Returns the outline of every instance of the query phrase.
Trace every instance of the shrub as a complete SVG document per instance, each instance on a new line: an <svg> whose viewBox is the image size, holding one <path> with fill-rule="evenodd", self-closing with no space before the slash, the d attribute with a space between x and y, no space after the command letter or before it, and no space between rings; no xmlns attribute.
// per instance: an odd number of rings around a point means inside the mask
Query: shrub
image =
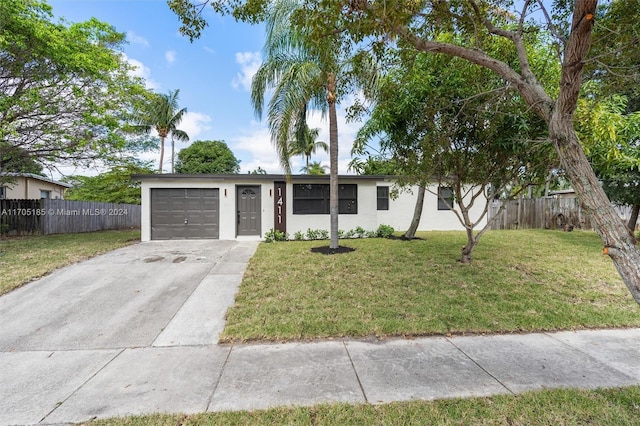
<svg viewBox="0 0 640 426"><path fill-rule="evenodd" d="M308 228L306 232L306 239L311 240L318 240L319 238L319 230L313 230L310 228Z"/></svg>
<svg viewBox="0 0 640 426"><path fill-rule="evenodd" d="M302 231L298 231L294 233L294 239L297 241L301 241L305 239L305 235Z"/></svg>
<svg viewBox="0 0 640 426"><path fill-rule="evenodd" d="M272 229L265 233L265 242L270 243L276 241L286 241L289 239L289 235L287 233L280 231Z"/></svg>
<svg viewBox="0 0 640 426"><path fill-rule="evenodd" d="M376 232L377 233L377 237L382 238L388 238L392 236L395 231L393 227L389 225L387 225L381 224L378 228Z"/></svg>

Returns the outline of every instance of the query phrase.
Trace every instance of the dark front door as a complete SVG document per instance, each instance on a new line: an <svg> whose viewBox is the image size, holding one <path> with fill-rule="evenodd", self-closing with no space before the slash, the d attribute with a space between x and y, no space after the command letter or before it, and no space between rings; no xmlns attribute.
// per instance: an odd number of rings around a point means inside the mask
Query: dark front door
<svg viewBox="0 0 640 426"><path fill-rule="evenodd" d="M241 236L246 235L261 235L261 209L260 186L237 186L237 235Z"/></svg>

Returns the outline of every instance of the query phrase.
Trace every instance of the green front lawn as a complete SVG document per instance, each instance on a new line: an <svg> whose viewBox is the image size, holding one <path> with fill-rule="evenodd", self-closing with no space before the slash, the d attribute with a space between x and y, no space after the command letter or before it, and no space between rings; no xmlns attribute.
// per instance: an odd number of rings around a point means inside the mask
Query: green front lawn
<svg viewBox="0 0 640 426"><path fill-rule="evenodd" d="M309 252L312 247L327 245L326 241L304 242L295 241L261 244L250 262L234 306L228 311L226 327L221 337L222 342L262 340L276 340L374 336L406 336L459 333L494 333L608 327L640 326L640 306L634 302L607 256L602 255L602 243L594 232L524 231L492 231L485 234L475 252L473 265L464 265L457 261L466 238L462 232L431 232L419 234L424 240L407 241L384 239L342 240L340 244L355 248L354 252L330 256Z"/></svg>
<svg viewBox="0 0 640 426"><path fill-rule="evenodd" d="M110 231L70 234L61 234L42 236L11 237L0 239L0 291L0 295L7 293L22 285L47 274L54 270L89 258L132 243L140 241L140 230L124 230L122 231Z"/></svg>

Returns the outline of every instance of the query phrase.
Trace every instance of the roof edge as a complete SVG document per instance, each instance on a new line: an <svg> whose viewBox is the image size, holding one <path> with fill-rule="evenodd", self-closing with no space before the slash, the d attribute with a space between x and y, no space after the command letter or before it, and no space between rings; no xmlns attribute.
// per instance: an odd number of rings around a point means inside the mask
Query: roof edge
<svg viewBox="0 0 640 426"><path fill-rule="evenodd" d="M5 172L7 173L0 173L0 176L19 177L31 178L34 179L54 184L67 188L73 187L73 185L63 182L57 181L43 176L30 173Z"/></svg>

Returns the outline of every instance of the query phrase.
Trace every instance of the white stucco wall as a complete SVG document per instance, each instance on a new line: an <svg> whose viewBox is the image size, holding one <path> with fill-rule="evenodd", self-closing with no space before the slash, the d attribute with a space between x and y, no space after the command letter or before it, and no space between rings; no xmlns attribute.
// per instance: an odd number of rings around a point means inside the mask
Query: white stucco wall
<svg viewBox="0 0 640 426"><path fill-rule="evenodd" d="M252 180L242 180L241 178L236 181L218 180L204 177L200 179L191 179L187 180L173 179L151 180L143 181L141 187L142 202L141 241L150 241L151 237L151 188L219 188L219 239L226 240L232 240L237 239L237 227L236 190L237 186L259 186L261 197L261 232L260 239L273 225L273 183L259 182Z"/></svg>
<svg viewBox="0 0 640 426"><path fill-rule="evenodd" d="M346 231L353 229L359 226L368 231L375 230L378 228L376 205L377 201L376 196L376 182L351 179L341 179L339 183L346 184L357 184L357 214L343 214L339 215L339 229ZM287 230L291 237L297 231L305 232L309 228L313 230L323 229L328 231L330 228L330 214L293 214L293 184L299 183L295 182L287 184ZM326 180L317 182L311 181L306 181L303 183L326 183Z"/></svg>
<svg viewBox="0 0 640 426"><path fill-rule="evenodd" d="M142 184L142 241L149 241L151 237L151 201L150 196L152 188L219 188L219 238L224 240L243 239L256 239L256 237L237 237L237 219L236 190L239 185L259 186L261 195L261 234L258 238L264 238L264 234L274 227L274 180L251 178L236 175L223 178L209 177L190 177L186 179L179 177L170 177L143 179ZM397 231L403 231L407 229L412 218L417 196L417 187L411 192L404 190L399 193L398 198L389 198L389 210L377 210L377 186L388 186L390 193L393 189L393 181L353 178L340 178L340 184L358 184L357 193L358 213L353 215L345 214L339 215L339 229L347 231L359 226L368 231L376 230L380 224L390 225ZM330 227L330 214L293 214L293 185L297 183L327 183L327 179L296 181L295 178L287 183L286 210L286 219L287 231L292 239L296 231L306 232L309 228L314 230L323 229L328 231ZM419 230L462 230L463 228L454 213L448 210L437 210L437 186L431 186L426 194ZM482 196L471 211L472 220L477 220L482 211L484 198ZM485 218L480 226L487 222Z"/></svg>
<svg viewBox="0 0 640 426"><path fill-rule="evenodd" d="M438 185L432 185L426 191L421 219L418 229L419 231L438 230L463 230L464 228L454 213L449 210L438 210L437 193ZM389 201L389 210L386 211L382 210L377 212L378 225L383 224L392 226L397 231L405 231L409 226L414 212L418 188L413 186L410 191L406 189L400 191L398 197ZM481 195L470 212L472 220L476 221L481 215L484 208L484 204L485 198ZM379 182L377 186L388 186L390 193L394 187L393 182ZM479 226L481 227L486 224L487 218L485 217Z"/></svg>

